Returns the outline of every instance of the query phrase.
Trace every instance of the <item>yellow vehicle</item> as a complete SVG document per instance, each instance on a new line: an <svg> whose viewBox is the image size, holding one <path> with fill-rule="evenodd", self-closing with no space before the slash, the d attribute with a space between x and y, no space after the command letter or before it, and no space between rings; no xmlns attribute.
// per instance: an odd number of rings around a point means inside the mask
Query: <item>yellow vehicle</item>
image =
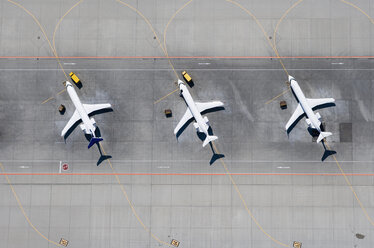
<svg viewBox="0 0 374 248"><path fill-rule="evenodd" d="M189 74L185 71L183 71L182 74L183 77L186 82L189 83L193 80L192 79Z"/></svg>
<svg viewBox="0 0 374 248"><path fill-rule="evenodd" d="M79 84L80 82L80 80L77 75L72 72L71 71L69 75L75 84Z"/></svg>

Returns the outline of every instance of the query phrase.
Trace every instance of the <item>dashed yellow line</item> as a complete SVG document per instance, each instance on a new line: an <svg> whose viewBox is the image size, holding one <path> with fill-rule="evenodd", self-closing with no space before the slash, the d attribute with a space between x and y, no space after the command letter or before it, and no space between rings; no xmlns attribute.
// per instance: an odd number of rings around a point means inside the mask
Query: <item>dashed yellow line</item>
<svg viewBox="0 0 374 248"><path fill-rule="evenodd" d="M49 239L38 230L33 224L26 213L20 200L9 178L5 173L5 170L2 163L0 163L0 167L5 176L6 179L8 184L10 187L14 197L16 199L18 206L20 209L26 220L33 230L44 239L50 243L59 247L63 247L58 243Z"/></svg>
<svg viewBox="0 0 374 248"><path fill-rule="evenodd" d="M346 4L351 6L359 11L363 14L369 19L372 24L374 24L374 22L373 18L370 17L367 13L357 6L350 2L343 0L339 0L342 2Z"/></svg>
<svg viewBox="0 0 374 248"><path fill-rule="evenodd" d="M139 216L126 191L117 174L115 174L115 177L117 182L131 209L133 214L136 218L145 231L149 233L153 239L162 244L166 245L170 247L174 247L172 245L164 241L163 241L155 235L152 232L144 223ZM110 159L107 159L109 165L112 170L113 173L115 173L115 171L113 167ZM103 154L106 155L107 155L101 143L99 143L101 149Z"/></svg>

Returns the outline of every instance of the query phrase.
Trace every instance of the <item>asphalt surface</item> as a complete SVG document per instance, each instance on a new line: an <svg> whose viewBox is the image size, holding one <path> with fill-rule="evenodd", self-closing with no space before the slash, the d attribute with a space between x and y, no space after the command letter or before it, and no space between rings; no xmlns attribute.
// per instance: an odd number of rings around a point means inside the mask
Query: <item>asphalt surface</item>
<svg viewBox="0 0 374 248"><path fill-rule="evenodd" d="M191 123L177 140L172 131L185 111L186 105L177 92L156 103L161 98L176 89L176 77L166 58L123 58L127 56L164 56L152 32L141 17L117 2L84 1L62 20L56 36L56 48L60 56L121 56L121 58L62 58L61 65L67 74L72 70L81 78L83 86L77 93L83 103L111 103L114 111L94 116L102 135L104 153L113 157L96 166L101 154L96 146L87 150L88 143L78 126L65 141L59 134L74 111L74 107L63 87L64 74L55 59L42 56L53 56L47 41L31 17L18 7L4 0L1 4L0 67L0 161L8 175L0 174L0 248L52 247L63 238L69 241L68 247L168 247L154 238L170 243L173 238L181 242L179 247L283 247L277 241L292 247L292 241L301 241L304 247L370 247L374 246L373 227L340 171L341 166L369 217L374 218L373 175L373 93L374 60L369 58L288 58L283 60L286 69L298 82L307 98L334 97L337 105L319 110L326 129L334 134L327 138L327 144L335 153L338 164L331 155L324 158L324 146L314 143L303 118L288 135L283 128L298 104L290 91L273 101L269 101L287 89L287 75L276 58L179 58L171 60L178 76L186 69L195 82L189 92L196 101L221 100L226 109L207 114L213 131L219 138L215 145L225 157L210 164L213 154L211 147L204 147ZM275 56L260 28L244 11L230 2L193 1L175 17L166 33L169 56ZM368 18L356 9L338 1L304 1L294 8L279 26L277 44L281 56L373 56L373 26ZM49 2L21 2L43 25L52 44L53 31L60 18L75 2ZM132 2L149 19L161 40L169 18L185 3L158 1L151 4ZM261 1L242 5L255 13L271 37L280 17L295 1ZM355 3L371 17L374 11L371 2ZM60 162L69 164L68 175L58 175ZM68 111L61 116L56 109L63 103ZM165 118L164 109L172 109L173 117ZM283 111L278 104L284 99L289 106ZM231 181L224 166L234 175ZM9 58L13 56L31 56L31 58ZM365 235L362 240L356 234Z"/></svg>

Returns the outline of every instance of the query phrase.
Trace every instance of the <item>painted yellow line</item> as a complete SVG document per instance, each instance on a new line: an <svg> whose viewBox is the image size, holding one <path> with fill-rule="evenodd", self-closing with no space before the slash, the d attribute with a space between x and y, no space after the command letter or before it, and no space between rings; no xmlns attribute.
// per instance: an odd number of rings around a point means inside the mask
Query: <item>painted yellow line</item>
<svg viewBox="0 0 374 248"><path fill-rule="evenodd" d="M165 37L166 35L164 32L164 47L162 44L156 32L151 23L145 15L136 8L127 3L124 2L120 0L115 0L119 3L129 8L135 12L144 19L148 26L151 30L158 43L159 47L161 47L162 52L163 52L168 60L169 64L172 69L177 80L180 79L176 70L172 62L166 49L165 41ZM171 19L169 21L165 30L166 33L167 28L176 15L191 2L193 1L191 0L185 4L175 12ZM165 98L164 96L162 99L155 102L153 103L155 104ZM168 94L166 97L170 95L172 94Z"/></svg>
<svg viewBox="0 0 374 248"><path fill-rule="evenodd" d="M169 93L163 97L154 102L154 104L156 104L166 98L179 90L179 89L180 88L176 89L173 91Z"/></svg>
<svg viewBox="0 0 374 248"><path fill-rule="evenodd" d="M363 14L369 19L372 24L374 24L374 22L373 18L370 17L367 13L357 6L350 2L343 0L339 0L342 2L346 4L351 6L359 11Z"/></svg>
<svg viewBox="0 0 374 248"><path fill-rule="evenodd" d="M56 25L54 31L52 40L53 44L53 48L55 52L56 56L57 56L58 53L57 52L55 44L55 36L59 26L62 21L65 17L67 15L76 7L85 0L80 0L80 1L73 5L60 19Z"/></svg>
<svg viewBox="0 0 374 248"><path fill-rule="evenodd" d="M346 174L342 168L335 155L332 155L334 160L345 180L350 189L359 205L365 216L372 226L374 226L374 222L370 216L369 215L366 209L359 198L353 187ZM331 150L330 146L325 142L326 147L330 150Z"/></svg>
<svg viewBox="0 0 374 248"><path fill-rule="evenodd" d="M58 243L49 239L38 230L33 224L26 213L20 200L9 178L6 174L5 175L5 177L10 187L14 197L16 199L18 206L20 209L26 220L33 230L44 239L50 243L59 247L63 247ZM2 163L0 163L0 167L3 173L6 173Z"/></svg>
<svg viewBox="0 0 374 248"><path fill-rule="evenodd" d="M177 10L172 16L169 20L164 30L164 49L166 57L169 59L169 62L178 80L179 79L180 79L174 68L173 64L171 62L170 58L168 54L166 43L166 35L168 28L170 24L178 13L191 3L194 0L190 0Z"/></svg>
<svg viewBox="0 0 374 248"><path fill-rule="evenodd" d="M162 244L166 245L170 247L174 247L172 245L164 241L163 241L152 233L152 232L144 223L139 216L132 202L129 198L128 194L120 180L118 175L116 174L111 162L110 159L107 159L108 163L111 168L113 173L114 173L116 180L119 185L121 190L127 201L134 215L138 221L145 231L149 233L153 239ZM101 149L103 154L106 155L107 155L101 143L99 143Z"/></svg>
<svg viewBox="0 0 374 248"><path fill-rule="evenodd" d="M64 89L57 93L56 95L59 95L66 91L66 88L64 88Z"/></svg>
<svg viewBox="0 0 374 248"><path fill-rule="evenodd" d="M273 39L273 48L276 54L276 55L280 61L281 64L283 68L287 74L287 76L289 75L283 63L283 62L280 57L278 50L276 46L276 33L280 24L283 20L288 14L289 12L302 2L305 0L298 0L298 1L294 3L291 7L286 10L286 11L281 17L277 23L275 30L274 28Z"/></svg>
<svg viewBox="0 0 374 248"><path fill-rule="evenodd" d="M47 99L40 104L44 104L50 101L51 100L55 98L53 97L51 97Z"/></svg>
<svg viewBox="0 0 374 248"><path fill-rule="evenodd" d="M48 43L51 49L53 54L54 54L57 61L59 65L65 76L66 80L68 80L68 77L63 68L59 58L55 51L54 50L50 41L47 36L45 31L43 27L35 16L28 10L25 7L18 3L11 0L9 0L7 1L17 6L22 9L33 18L33 19L39 27Z"/></svg>
<svg viewBox="0 0 374 248"><path fill-rule="evenodd" d="M332 155L334 160L345 180L350 189L359 205L365 216L372 226L374 226L374 222L370 216L369 215L366 209L359 198L353 187L351 183L347 177L346 174L342 168L335 155ZM274 31L273 38L274 36L273 46L276 51L277 55L278 56L279 56L278 49L277 51L276 44L276 33L278 29L280 24L290 11L302 2L304 0L299 0L290 7L282 16L278 22ZM346 4L351 6L359 11L363 14L369 19L372 24L374 24L374 20L365 12L361 9L352 3L348 2L344 0L339 0L342 2ZM330 150L330 148L326 141L325 143L327 148ZM274 98L272 99L266 103L271 102ZM275 98L276 98L283 94L283 93L276 97Z"/></svg>
<svg viewBox="0 0 374 248"><path fill-rule="evenodd" d="M273 45L268 35L263 26L255 15L250 11L244 7L240 4L232 0L226 0L226 1L235 5L241 9L253 18L263 33L266 39L270 46L276 54L277 58L286 74L288 78L288 72L282 60L277 51Z"/></svg>
<svg viewBox="0 0 374 248"><path fill-rule="evenodd" d="M290 248L290 246L276 239L267 232L264 229L261 225L257 220L247 205L245 200L238 187L236 183L228 169L226 164L223 159L224 158L221 158L219 159L225 170L227 175L229 176L230 180L236 191L242 203L250 217L260 230L270 239L277 244L284 247L288 247ZM212 144L214 151L217 154L221 154L213 141Z"/></svg>

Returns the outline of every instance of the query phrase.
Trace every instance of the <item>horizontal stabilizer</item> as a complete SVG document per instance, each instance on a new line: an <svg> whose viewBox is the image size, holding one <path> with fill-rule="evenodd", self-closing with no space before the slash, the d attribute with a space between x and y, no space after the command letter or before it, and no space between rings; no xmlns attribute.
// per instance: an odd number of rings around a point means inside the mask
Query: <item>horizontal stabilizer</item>
<svg viewBox="0 0 374 248"><path fill-rule="evenodd" d="M203 143L203 147L204 147L209 143L219 138L216 136L207 136Z"/></svg>
<svg viewBox="0 0 374 248"><path fill-rule="evenodd" d="M104 139L97 137L92 137L88 146L88 149L93 146L93 145L98 143Z"/></svg>
<svg viewBox="0 0 374 248"><path fill-rule="evenodd" d="M317 140L317 144L318 143L325 138L332 135L332 133L330 132L321 132Z"/></svg>

